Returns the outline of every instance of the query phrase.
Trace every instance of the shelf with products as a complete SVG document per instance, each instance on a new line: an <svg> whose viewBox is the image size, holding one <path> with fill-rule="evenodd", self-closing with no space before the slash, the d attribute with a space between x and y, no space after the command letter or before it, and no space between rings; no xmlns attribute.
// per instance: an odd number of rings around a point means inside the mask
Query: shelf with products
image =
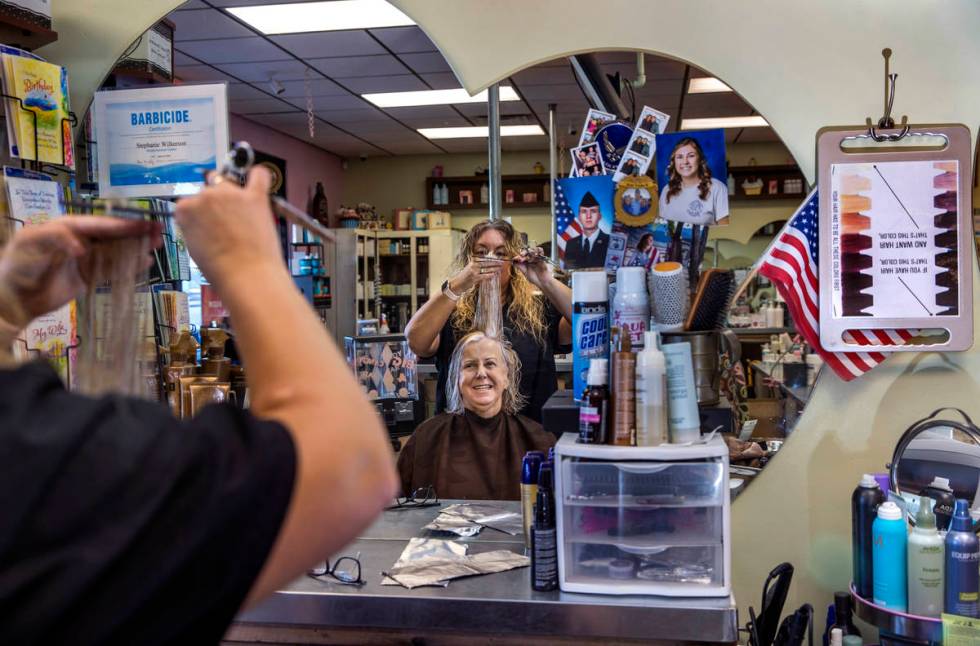
<svg viewBox="0 0 980 646"><path fill-rule="evenodd" d="M728 171L731 179L729 183L730 201L800 200L808 193L808 185L802 172L797 165L750 165L729 167ZM734 188L734 194L730 193Z"/></svg>
<svg viewBox="0 0 980 646"><path fill-rule="evenodd" d="M58 33L50 28L50 23L46 27L43 20L33 18L28 11L5 6L0 9L0 41L15 47L31 51L52 43L58 40Z"/></svg>
<svg viewBox="0 0 980 646"><path fill-rule="evenodd" d="M482 199L485 185L488 191L489 176L485 175L476 175L467 177L426 177L426 208L430 210L443 210L454 211L488 209L489 197ZM503 209L536 208L550 208L550 200L551 192L549 175L548 174L506 175L501 177L502 189L502 205ZM443 187L446 199L437 202L434 195L436 186ZM526 194L530 201L523 201Z"/></svg>

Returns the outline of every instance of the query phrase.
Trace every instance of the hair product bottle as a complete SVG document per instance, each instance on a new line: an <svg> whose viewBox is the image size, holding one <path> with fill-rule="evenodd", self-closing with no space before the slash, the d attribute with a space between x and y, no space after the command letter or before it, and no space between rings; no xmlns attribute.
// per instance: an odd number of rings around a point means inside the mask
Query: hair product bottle
<svg viewBox="0 0 980 646"><path fill-rule="evenodd" d="M646 331L644 349L636 355L636 446L656 446L669 442L669 427L667 399L666 360L659 346L659 334L654 331Z"/></svg>
<svg viewBox="0 0 980 646"><path fill-rule="evenodd" d="M906 524L902 512L894 502L885 502L878 507L877 517L873 524L873 603L893 610L905 612L907 608L907 537ZM978 575L977 562L973 560L974 581Z"/></svg>
<svg viewBox="0 0 980 646"><path fill-rule="evenodd" d="M968 509L968 501L957 498L951 525L945 539L945 595L944 612L969 617L978 617L978 593L980 593L980 542L973 531Z"/></svg>
<svg viewBox="0 0 980 646"><path fill-rule="evenodd" d="M872 536L872 525L877 515L877 509L885 500L884 494L872 474L864 474L860 483L852 495L852 540L853 582L858 595L866 599L873 599Z"/></svg>
<svg viewBox="0 0 980 646"><path fill-rule="evenodd" d="M573 396L580 401L585 390L590 360L594 358L609 358L608 314L608 282L604 271L577 271L572 274L573 342Z"/></svg>
<svg viewBox="0 0 980 646"><path fill-rule="evenodd" d="M525 545L530 545L530 531L533 520L533 507L536 499L538 487L539 470L545 455L539 451L530 451L525 454L522 464L521 485L522 517L524 533Z"/></svg>
<svg viewBox="0 0 980 646"><path fill-rule="evenodd" d="M849 592L835 592L834 599L834 614L835 620L831 627L828 629L826 637L828 642L831 635L834 630L839 630L842 638L848 635L856 635L860 636L860 631L853 622L852 615L852 611L851 598Z"/></svg>
<svg viewBox="0 0 980 646"><path fill-rule="evenodd" d="M916 517L916 525L912 530L908 542L908 613L926 617L940 617L943 610L944 598L944 541L937 530L931 500L922 497Z"/></svg>
<svg viewBox="0 0 980 646"><path fill-rule="evenodd" d="M635 406L636 356L632 353L629 333L614 327L613 332L616 343L616 350L612 355L611 361L612 365L613 400L612 431L609 443L619 446L635 446L635 428L636 410Z"/></svg>
<svg viewBox="0 0 980 646"><path fill-rule="evenodd" d="M608 377L608 359L593 358L590 364L588 378L588 385L583 395L583 401L579 411L579 443L590 444L605 444L607 440L607 426L609 415L609 391L607 387Z"/></svg>
<svg viewBox="0 0 980 646"><path fill-rule="evenodd" d="M535 507L535 517L531 532L531 588L537 591L547 591L556 589L558 585L557 550L557 540L555 514L550 475L551 469L542 465Z"/></svg>
<svg viewBox="0 0 980 646"><path fill-rule="evenodd" d="M646 270L642 267L620 267L617 271L616 290L612 310L612 325L629 334L631 344L637 351L644 348L644 334L650 315L649 304L646 285Z"/></svg>
<svg viewBox="0 0 980 646"><path fill-rule="evenodd" d="M955 504L955 497L948 478L934 477L933 481L919 492L919 495L929 498L935 501L933 511L935 518L935 523L938 530L944 532L949 528Z"/></svg>

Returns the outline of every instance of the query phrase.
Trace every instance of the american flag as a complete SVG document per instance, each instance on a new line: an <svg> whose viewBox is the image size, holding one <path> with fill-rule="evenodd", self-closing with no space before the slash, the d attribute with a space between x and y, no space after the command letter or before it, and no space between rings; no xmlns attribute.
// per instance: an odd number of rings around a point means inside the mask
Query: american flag
<svg viewBox="0 0 980 646"><path fill-rule="evenodd" d="M818 193L815 188L791 218L761 260L759 273L772 281L783 299L798 330L810 345L843 381L849 381L867 372L885 360L888 356L880 352L831 352L821 347L819 334L818 243ZM897 329L893 330L856 330L846 333L844 338L847 342L862 345L904 345L916 334L917 330Z"/></svg>
<svg viewBox="0 0 980 646"><path fill-rule="evenodd" d="M576 217L569 204L562 188L560 180L556 179L554 189L557 238L559 257L563 260L567 242L573 238L581 235L581 229Z"/></svg>

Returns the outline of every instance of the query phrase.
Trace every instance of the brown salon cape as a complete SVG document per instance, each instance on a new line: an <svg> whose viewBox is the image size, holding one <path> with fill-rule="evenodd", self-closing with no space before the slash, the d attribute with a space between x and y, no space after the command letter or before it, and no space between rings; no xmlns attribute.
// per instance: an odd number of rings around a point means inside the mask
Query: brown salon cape
<svg viewBox="0 0 980 646"><path fill-rule="evenodd" d="M535 421L521 415L510 415L502 412L491 418L483 418L468 410L461 415L443 413L426 421L416 429L399 454L398 466L403 492L407 495L418 488L433 485L438 496L445 499L519 500L521 469L523 457L528 450L545 451L555 444L556 438Z"/></svg>

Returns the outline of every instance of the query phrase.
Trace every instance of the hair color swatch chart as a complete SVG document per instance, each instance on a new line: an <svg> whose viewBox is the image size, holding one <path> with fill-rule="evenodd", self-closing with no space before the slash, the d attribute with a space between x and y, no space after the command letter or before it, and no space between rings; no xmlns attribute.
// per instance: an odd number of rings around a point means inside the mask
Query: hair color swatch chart
<svg viewBox="0 0 980 646"><path fill-rule="evenodd" d="M958 161L903 161L831 165L832 297L833 317L868 317L887 318L953 316L958 314L958 285L957 272L958 252L957 213Z"/></svg>

